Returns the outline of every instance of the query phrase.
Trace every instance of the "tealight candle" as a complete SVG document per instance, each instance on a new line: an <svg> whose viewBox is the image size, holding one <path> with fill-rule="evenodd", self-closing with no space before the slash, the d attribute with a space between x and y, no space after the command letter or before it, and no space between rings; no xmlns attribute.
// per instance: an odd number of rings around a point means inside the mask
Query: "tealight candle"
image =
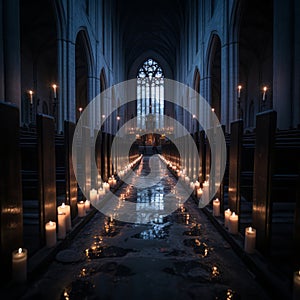
<svg viewBox="0 0 300 300"><path fill-rule="evenodd" d="M46 245L47 247L51 247L55 246L56 242L56 222L49 221L45 226L46 234Z"/></svg>
<svg viewBox="0 0 300 300"><path fill-rule="evenodd" d="M58 214L60 213L64 213L66 214L65 218L66 226L66 231L70 231L72 229L71 220L71 212L70 205L66 205L65 203L61 203L63 204L57 208Z"/></svg>
<svg viewBox="0 0 300 300"><path fill-rule="evenodd" d="M231 215L231 211L228 207L228 209L224 211L225 226L227 229L229 225L229 218Z"/></svg>
<svg viewBox="0 0 300 300"><path fill-rule="evenodd" d="M245 252L249 253L253 253L255 248L256 238L256 229L253 229L252 227L249 227L245 228L245 233L244 248Z"/></svg>
<svg viewBox="0 0 300 300"><path fill-rule="evenodd" d="M85 202L81 201L77 203L78 213L78 217L85 217L86 215L85 206Z"/></svg>
<svg viewBox="0 0 300 300"><path fill-rule="evenodd" d="M234 214L236 213L234 211L229 218L229 232L232 234L237 234L238 232L238 215Z"/></svg>
<svg viewBox="0 0 300 300"><path fill-rule="evenodd" d="M13 279L14 281L19 283L24 282L27 280L27 250L25 249L19 248L19 249L12 252L12 273Z"/></svg>
<svg viewBox="0 0 300 300"><path fill-rule="evenodd" d="M95 189L91 189L89 193L89 200L92 202L97 200L97 191Z"/></svg>
<svg viewBox="0 0 300 300"><path fill-rule="evenodd" d="M90 210L90 202L91 201L87 200L85 202L85 210L86 212ZM97 193L96 196L97 198Z"/></svg>
<svg viewBox="0 0 300 300"><path fill-rule="evenodd" d="M214 200L213 201L213 215L216 216L220 216L220 202L218 198Z"/></svg>
<svg viewBox="0 0 300 300"><path fill-rule="evenodd" d="M64 239L66 236L66 214L62 212L59 212L58 215L58 239Z"/></svg>
<svg viewBox="0 0 300 300"><path fill-rule="evenodd" d="M293 300L299 300L300 298L300 270L295 272L294 271L293 287Z"/></svg>

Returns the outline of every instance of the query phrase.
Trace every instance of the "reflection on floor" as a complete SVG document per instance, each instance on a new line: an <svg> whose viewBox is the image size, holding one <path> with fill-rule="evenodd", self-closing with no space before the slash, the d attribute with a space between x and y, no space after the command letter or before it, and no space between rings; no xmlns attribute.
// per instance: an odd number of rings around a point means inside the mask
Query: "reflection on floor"
<svg viewBox="0 0 300 300"><path fill-rule="evenodd" d="M177 210L170 215L158 218L146 225L140 225L121 222L98 212L94 217L77 236L68 248L60 252L44 274L28 288L22 300L43 299L72 299L113 299L138 300L157 299L270 299L247 270L243 264L193 201L189 199L184 205L180 205ZM176 183L176 179L165 169L163 178L156 184L150 188L142 190L131 187L125 185L118 191L119 195L126 194L126 201L133 201L140 205L156 206L158 210L162 208L164 195L171 191L172 187ZM137 172L142 175L149 172L148 157L144 158Z"/></svg>

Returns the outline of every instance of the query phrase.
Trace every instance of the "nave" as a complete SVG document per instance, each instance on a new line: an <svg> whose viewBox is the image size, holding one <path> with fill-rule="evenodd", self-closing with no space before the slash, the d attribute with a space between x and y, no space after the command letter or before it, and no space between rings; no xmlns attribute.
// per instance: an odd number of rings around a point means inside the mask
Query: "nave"
<svg viewBox="0 0 300 300"><path fill-rule="evenodd" d="M77 299L156 299L270 299L267 294L221 235L211 223L205 214L199 210L194 197L183 204L178 204L178 209L170 215L156 219L147 225L141 225L121 222L97 212L72 241L69 245L57 253L56 258L47 268L43 274L39 274L25 289L23 300L40 299L58 300ZM143 189L137 189L132 186L122 185L116 193L119 197L125 195L125 201L131 201L141 206L156 207L157 211L161 210L164 204L164 196L170 193L177 180L171 172L162 165L156 172L161 174L161 180L151 187ZM149 156L144 156L141 162L136 168L136 173L141 176L149 174Z"/></svg>

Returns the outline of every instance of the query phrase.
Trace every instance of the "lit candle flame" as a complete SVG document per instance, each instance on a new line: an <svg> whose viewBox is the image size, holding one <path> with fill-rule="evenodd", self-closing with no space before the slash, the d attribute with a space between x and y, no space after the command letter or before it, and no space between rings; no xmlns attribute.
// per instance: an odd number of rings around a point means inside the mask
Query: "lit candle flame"
<svg viewBox="0 0 300 300"><path fill-rule="evenodd" d="M49 225L52 226L53 226L53 222L51 221L49 221Z"/></svg>
<svg viewBox="0 0 300 300"><path fill-rule="evenodd" d="M65 203L62 203L61 207L64 208L65 208Z"/></svg>
<svg viewBox="0 0 300 300"><path fill-rule="evenodd" d="M252 227L249 227L249 232L252 232Z"/></svg>
<svg viewBox="0 0 300 300"><path fill-rule="evenodd" d="M19 248L18 251L19 254L23 253L22 252L22 248Z"/></svg>

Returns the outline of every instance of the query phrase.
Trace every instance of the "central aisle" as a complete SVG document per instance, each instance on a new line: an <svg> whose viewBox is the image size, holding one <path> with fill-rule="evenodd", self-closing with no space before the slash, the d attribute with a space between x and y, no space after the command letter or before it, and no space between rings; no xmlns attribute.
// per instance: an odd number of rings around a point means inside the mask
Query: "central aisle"
<svg viewBox="0 0 300 300"><path fill-rule="evenodd" d="M21 299L74 299L144 300L181 299L269 299L263 290L254 279L230 247L224 240L193 201L189 199L185 204L172 214L164 218L158 218L148 225L141 225L119 222L111 219L98 212L77 236L68 249L58 253L57 259L50 266L44 275L28 289L28 293ZM117 194L127 193L126 200L135 202L139 205L160 207L163 203L163 195L169 193L177 181L167 169L163 168L156 172L163 172L163 178L156 184L150 188L138 190L124 184ZM144 157L142 162L137 171L142 175L149 173L149 157Z"/></svg>

